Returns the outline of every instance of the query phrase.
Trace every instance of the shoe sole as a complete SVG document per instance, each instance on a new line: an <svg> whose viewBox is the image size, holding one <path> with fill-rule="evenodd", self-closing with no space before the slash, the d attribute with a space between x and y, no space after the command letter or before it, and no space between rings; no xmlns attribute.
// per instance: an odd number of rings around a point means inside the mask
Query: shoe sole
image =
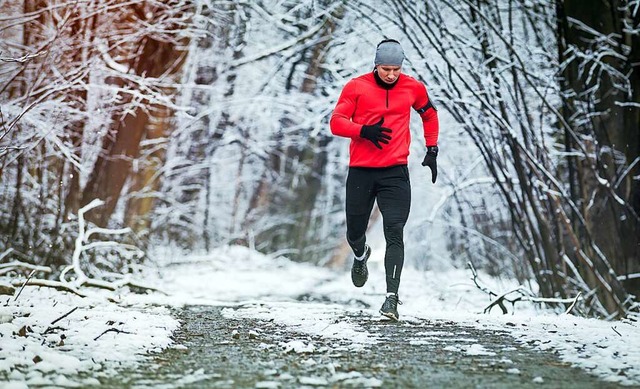
<svg viewBox="0 0 640 389"><path fill-rule="evenodd" d="M356 278L359 277L353 273L353 270L351 273L351 278L353 285L357 287L361 287L365 285L368 280L368 272L367 270L366 275L363 280L358 280L362 282L360 283L356 282Z"/></svg>
<svg viewBox="0 0 640 389"><path fill-rule="evenodd" d="M352 282L355 287L361 287L365 285L367 281L366 279L362 284L358 285L352 278Z"/></svg>
<svg viewBox="0 0 640 389"><path fill-rule="evenodd" d="M379 313L382 315L395 321L399 321L399 318L392 313L390 313L384 312L380 310Z"/></svg>

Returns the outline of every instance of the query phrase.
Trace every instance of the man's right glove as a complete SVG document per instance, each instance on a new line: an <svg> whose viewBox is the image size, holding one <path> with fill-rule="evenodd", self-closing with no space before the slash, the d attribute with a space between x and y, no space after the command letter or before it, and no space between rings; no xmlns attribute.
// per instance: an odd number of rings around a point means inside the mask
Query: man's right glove
<svg viewBox="0 0 640 389"><path fill-rule="evenodd" d="M432 183L436 183L437 173L437 164L438 146L428 146L427 149L427 153L422 163L422 166L427 166L431 169L432 175Z"/></svg>
<svg viewBox="0 0 640 389"><path fill-rule="evenodd" d="M385 133L392 133L392 130L381 126L384 122L384 118L381 118L379 122L375 124L371 125L363 125L360 133L360 137L367 139L374 143L377 148L382 149L381 143L388 144L391 139L391 136Z"/></svg>

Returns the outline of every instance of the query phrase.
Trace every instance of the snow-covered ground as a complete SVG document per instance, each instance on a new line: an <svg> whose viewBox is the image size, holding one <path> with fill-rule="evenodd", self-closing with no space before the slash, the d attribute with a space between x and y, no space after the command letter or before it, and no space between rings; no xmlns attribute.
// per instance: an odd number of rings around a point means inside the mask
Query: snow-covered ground
<svg viewBox="0 0 640 389"><path fill-rule="evenodd" d="M231 306L238 308L223 310L224 315L236 318L248 317L269 319L298 331L326 337L349 340L356 350L376 341L355 324L334 320L345 310L362 310L365 305L374 317L384 298L384 282L381 251L374 252L370 261L370 279L363 289L352 287L348 271L338 272L266 256L246 248L233 246L219 249L208 255L179 257L171 253L159 254L157 266L146 271L144 282L158 287L167 293L134 294L125 293L115 296L119 303L108 302L104 293L85 299L46 288L26 287L19 296L2 296L0 310L0 371L8 375L10 381L2 383L3 388L21 388L33 385L73 386L98 384L97 378L114 374L117 367L134 365L147 354L172 345L170 335L180 325L165 307L192 304ZM552 313L522 303L515 306L515 311L503 316L497 307L489 314L480 313L489 302L487 296L472 284L469 270L420 272L407 267L403 273L400 297L404 304L398 308L402 319L450 320L462 325L509 331L515 338L544 350L554 349L561 358L606 380L626 385L640 385L640 325L602 321ZM482 281L496 291L507 290L515 286L481 275ZM481 340L465 352L483 352Z"/></svg>

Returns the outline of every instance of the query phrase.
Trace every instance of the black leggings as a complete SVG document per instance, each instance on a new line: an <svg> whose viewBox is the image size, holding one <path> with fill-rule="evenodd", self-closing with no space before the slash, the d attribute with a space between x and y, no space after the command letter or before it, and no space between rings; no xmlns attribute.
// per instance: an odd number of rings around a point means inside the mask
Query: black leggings
<svg viewBox="0 0 640 389"><path fill-rule="evenodd" d="M411 191L408 169L406 165L399 165L386 168L370 168L350 167L346 185L346 204L347 240L356 256L361 256L364 251L368 223L375 199L382 214L385 240L386 240L385 265L387 293L397 293L404 261L404 254L403 231L410 211Z"/></svg>

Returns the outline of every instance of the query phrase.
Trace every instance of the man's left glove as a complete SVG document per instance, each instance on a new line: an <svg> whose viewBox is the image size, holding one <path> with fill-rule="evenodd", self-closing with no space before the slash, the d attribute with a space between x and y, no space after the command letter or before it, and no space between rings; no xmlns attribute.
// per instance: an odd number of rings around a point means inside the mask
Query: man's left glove
<svg viewBox="0 0 640 389"><path fill-rule="evenodd" d="M427 149L427 153L422 163L422 166L427 166L431 169L432 175L432 183L435 183L437 178L437 164L438 146L428 146Z"/></svg>
<svg viewBox="0 0 640 389"><path fill-rule="evenodd" d="M388 128L382 127L384 120L383 116L378 123L371 125L363 125L360 133L360 137L370 140L379 150L384 147L379 143L388 144L392 137L388 134L392 133L392 130Z"/></svg>

